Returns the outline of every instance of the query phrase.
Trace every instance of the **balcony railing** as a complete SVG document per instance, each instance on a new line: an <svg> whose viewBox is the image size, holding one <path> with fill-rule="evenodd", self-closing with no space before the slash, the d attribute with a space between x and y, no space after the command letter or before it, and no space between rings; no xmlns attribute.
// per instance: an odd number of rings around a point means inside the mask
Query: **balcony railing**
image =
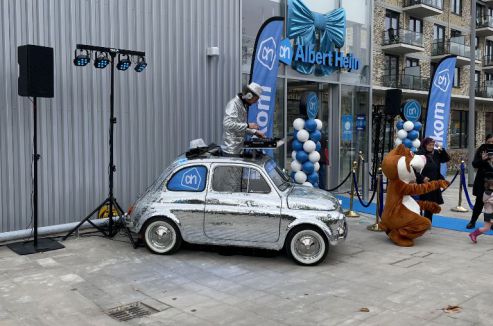
<svg viewBox="0 0 493 326"><path fill-rule="evenodd" d="M483 82L483 85L475 88L475 95L478 97L493 98L493 81L491 80Z"/></svg>
<svg viewBox="0 0 493 326"><path fill-rule="evenodd" d="M401 43L421 47L423 47L423 38L422 33L412 31L403 29L399 29L395 30L391 28L383 32L383 46L388 45L397 44Z"/></svg>
<svg viewBox="0 0 493 326"><path fill-rule="evenodd" d="M493 66L493 55L485 55L483 58L483 63L482 61L483 66Z"/></svg>
<svg viewBox="0 0 493 326"><path fill-rule="evenodd" d="M436 56L440 55L451 54L468 58L470 57L470 46L456 42L452 41L439 40L441 41L435 41L432 45L432 56Z"/></svg>
<svg viewBox="0 0 493 326"><path fill-rule="evenodd" d="M486 27L493 28L493 17L489 15L484 15L486 16L477 17L476 20L476 28L484 28Z"/></svg>
<svg viewBox="0 0 493 326"><path fill-rule="evenodd" d="M429 78L423 78L420 76L409 75L405 74L399 75L386 75L382 76L382 85L386 87L399 88L415 90L429 90Z"/></svg>
<svg viewBox="0 0 493 326"><path fill-rule="evenodd" d="M425 5L441 10L443 10L443 0L404 0L404 6L402 7L407 7L421 4L424 5Z"/></svg>

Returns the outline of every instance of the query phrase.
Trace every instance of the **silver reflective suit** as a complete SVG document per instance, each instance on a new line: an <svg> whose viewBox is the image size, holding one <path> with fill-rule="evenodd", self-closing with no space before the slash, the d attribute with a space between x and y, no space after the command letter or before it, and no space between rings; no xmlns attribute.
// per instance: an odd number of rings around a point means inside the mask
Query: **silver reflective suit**
<svg viewBox="0 0 493 326"><path fill-rule="evenodd" d="M248 128L247 119L247 106L241 99L239 94L226 104L223 122L223 141L222 150L228 154L240 154L243 147L244 138L246 133L255 134L255 129Z"/></svg>

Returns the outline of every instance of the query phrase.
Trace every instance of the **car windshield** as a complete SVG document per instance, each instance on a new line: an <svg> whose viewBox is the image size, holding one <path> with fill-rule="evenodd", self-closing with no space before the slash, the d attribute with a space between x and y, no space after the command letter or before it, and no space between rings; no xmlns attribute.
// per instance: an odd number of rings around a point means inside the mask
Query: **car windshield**
<svg viewBox="0 0 493 326"><path fill-rule="evenodd" d="M281 169L279 168L274 160L270 160L265 163L265 169L271 179L279 190L284 191L291 186L289 178L285 175Z"/></svg>

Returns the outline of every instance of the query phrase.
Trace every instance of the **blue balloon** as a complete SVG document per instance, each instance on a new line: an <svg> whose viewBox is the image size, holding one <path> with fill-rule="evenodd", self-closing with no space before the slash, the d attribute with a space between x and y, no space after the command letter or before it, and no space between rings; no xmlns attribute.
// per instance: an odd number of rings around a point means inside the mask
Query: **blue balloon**
<svg viewBox="0 0 493 326"><path fill-rule="evenodd" d="M315 120L313 119L309 119L305 121L305 124L304 128L309 131L312 132L316 130L317 125Z"/></svg>
<svg viewBox="0 0 493 326"><path fill-rule="evenodd" d="M290 177L291 175L291 180L295 180L295 172L293 172L295 171L291 172Z"/></svg>
<svg viewBox="0 0 493 326"><path fill-rule="evenodd" d="M418 149L415 147L411 147L410 149L413 153L417 152Z"/></svg>
<svg viewBox="0 0 493 326"><path fill-rule="evenodd" d="M318 183L319 179L319 176L317 172L314 172L309 175L308 176L308 181L313 185L317 183Z"/></svg>
<svg viewBox="0 0 493 326"><path fill-rule="evenodd" d="M419 135L418 131L414 130L412 130L408 132L407 138L411 139L409 140L414 140L418 138L419 136Z"/></svg>
<svg viewBox="0 0 493 326"><path fill-rule="evenodd" d="M304 162L302 168L304 172L308 175L309 175L314 172L314 165L311 161L307 160L309 161Z"/></svg>
<svg viewBox="0 0 493 326"><path fill-rule="evenodd" d="M422 125L419 121L415 121L417 122L414 122L414 130L419 131L421 130L422 126Z"/></svg>
<svg viewBox="0 0 493 326"><path fill-rule="evenodd" d="M298 130L294 130L293 133L293 138L296 139L297 139L297 136Z"/></svg>
<svg viewBox="0 0 493 326"><path fill-rule="evenodd" d="M294 139L292 143L292 149L296 151L302 151L303 149L303 143L302 143L296 139Z"/></svg>
<svg viewBox="0 0 493 326"><path fill-rule="evenodd" d="M410 139L406 138L404 139L402 140L404 141L402 141L404 145L408 148L411 148L412 146L412 141Z"/></svg>
<svg viewBox="0 0 493 326"><path fill-rule="evenodd" d="M318 130L316 130L310 133L310 139L314 141L315 142L316 142L320 141L321 137L321 132Z"/></svg>
<svg viewBox="0 0 493 326"><path fill-rule="evenodd" d="M396 127L398 130L403 129L403 127L404 121L400 120L399 120L396 125Z"/></svg>
<svg viewBox="0 0 493 326"><path fill-rule="evenodd" d="M321 148L321 144L318 140L318 142L316 142L316 151L320 152Z"/></svg>
<svg viewBox="0 0 493 326"><path fill-rule="evenodd" d="M313 186L316 188L320 188L319 183L315 183Z"/></svg>
<svg viewBox="0 0 493 326"><path fill-rule="evenodd" d="M296 153L296 159L301 163L303 163L308 160L308 154L305 152L301 150Z"/></svg>

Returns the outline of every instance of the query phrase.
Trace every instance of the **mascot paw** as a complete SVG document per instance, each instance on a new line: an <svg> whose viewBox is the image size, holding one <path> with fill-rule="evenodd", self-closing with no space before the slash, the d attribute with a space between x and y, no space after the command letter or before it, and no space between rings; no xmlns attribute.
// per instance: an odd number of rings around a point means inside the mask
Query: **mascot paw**
<svg viewBox="0 0 493 326"><path fill-rule="evenodd" d="M440 213L441 209L441 207L436 203L432 202L429 204L431 204L428 210L432 213L435 214Z"/></svg>
<svg viewBox="0 0 493 326"><path fill-rule="evenodd" d="M450 184L448 181L444 180L439 180L439 182L440 188L444 188L443 189L447 188Z"/></svg>

